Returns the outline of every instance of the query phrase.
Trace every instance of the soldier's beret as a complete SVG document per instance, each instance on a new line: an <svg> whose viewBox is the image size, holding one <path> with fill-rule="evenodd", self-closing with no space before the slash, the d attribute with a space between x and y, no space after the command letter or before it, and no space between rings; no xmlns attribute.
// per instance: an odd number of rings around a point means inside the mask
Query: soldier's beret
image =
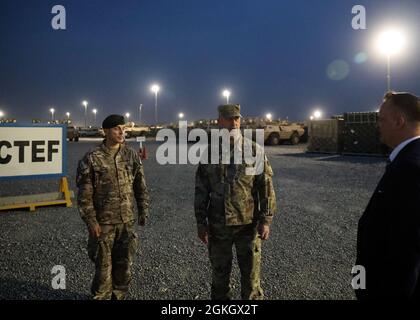
<svg viewBox="0 0 420 320"><path fill-rule="evenodd" d="M123 125L125 124L125 120L123 116L122 115L112 114L114 115L110 115L105 118L102 123L102 128L105 129L109 129L115 127L119 125Z"/></svg>
<svg viewBox="0 0 420 320"><path fill-rule="evenodd" d="M228 119L229 118L238 117L242 117L240 113L240 105L238 104L223 104L225 105L221 105L218 107L219 115L220 115L224 118Z"/></svg>

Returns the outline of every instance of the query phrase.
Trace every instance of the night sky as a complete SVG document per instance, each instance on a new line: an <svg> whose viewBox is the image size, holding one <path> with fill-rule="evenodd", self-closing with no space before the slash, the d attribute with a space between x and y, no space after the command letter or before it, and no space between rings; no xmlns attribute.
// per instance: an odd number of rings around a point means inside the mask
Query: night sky
<svg viewBox="0 0 420 320"><path fill-rule="evenodd" d="M217 117L216 107L226 100L220 95L223 88L232 90L231 102L241 103L243 115L259 116L269 112L278 117L301 121L307 119L316 107L322 108L326 117L352 111L376 111L386 89L386 58L378 53L374 45L377 34L388 25L397 26L406 32L408 41L403 51L391 60L392 90L420 93L420 47L418 43L420 27L420 0L392 0L353 1L321 0L316 1L246 0L204 0L46 1L0 0L0 110L19 121L29 121L33 118L50 119L50 107L56 108L56 118L64 118L65 112L70 112L76 124L82 124L84 117L83 99L88 101L89 124L93 123L92 107L98 109L98 123L109 113L131 113L133 119L138 120L138 105L143 104L142 118L149 123L154 122L154 94L150 92L150 85L154 82L160 83L161 91L158 96L159 121L175 121L179 112L184 112L188 120ZM51 8L58 3L66 8L67 30L53 30L51 26ZM364 5L367 11L367 30L353 30L351 8L357 4ZM328 66L339 58L344 69L335 64ZM356 64L354 56L361 58Z"/></svg>

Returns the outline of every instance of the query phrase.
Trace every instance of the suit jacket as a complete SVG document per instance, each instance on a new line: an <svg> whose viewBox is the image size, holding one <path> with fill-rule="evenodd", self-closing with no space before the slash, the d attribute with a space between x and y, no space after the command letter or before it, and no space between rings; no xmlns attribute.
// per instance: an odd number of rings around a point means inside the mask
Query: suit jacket
<svg viewBox="0 0 420 320"><path fill-rule="evenodd" d="M373 194L365 211L359 221L357 240L357 255L356 264L364 266L366 273L366 289L360 289L356 290L357 299L394 298L420 298L420 138L407 144L387 167L385 172Z"/></svg>

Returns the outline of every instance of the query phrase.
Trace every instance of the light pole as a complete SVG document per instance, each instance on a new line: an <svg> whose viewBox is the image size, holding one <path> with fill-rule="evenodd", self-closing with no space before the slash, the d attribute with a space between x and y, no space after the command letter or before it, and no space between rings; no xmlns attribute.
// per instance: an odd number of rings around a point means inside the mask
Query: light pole
<svg viewBox="0 0 420 320"><path fill-rule="evenodd" d="M85 124L84 126L86 129L87 125L87 109L88 103L85 99L82 103L83 107L84 105L85 111Z"/></svg>
<svg viewBox="0 0 420 320"><path fill-rule="evenodd" d="M223 90L222 94L225 98L226 96L226 104L229 104L229 98L231 94L232 93L228 90L226 89L224 90Z"/></svg>
<svg viewBox="0 0 420 320"><path fill-rule="evenodd" d="M378 48L381 53L386 55L387 59L387 92L391 91L391 56L398 53L402 48L405 44L405 37L401 31L394 29L388 29L380 34L378 38Z"/></svg>
<svg viewBox="0 0 420 320"><path fill-rule="evenodd" d="M96 126L96 119L97 109L93 109L92 111L94 115L94 126Z"/></svg>
<svg viewBox="0 0 420 320"><path fill-rule="evenodd" d="M157 125L158 120L157 107L157 95L160 90L160 89L159 85L155 84L154 83L151 87L151 91L155 94L155 121Z"/></svg>
<svg viewBox="0 0 420 320"><path fill-rule="evenodd" d="M144 104L140 104L139 107L139 126L141 123L141 119L142 121L141 117L142 105Z"/></svg>
<svg viewBox="0 0 420 320"><path fill-rule="evenodd" d="M55 109L54 108L50 108L50 110L52 118L52 122L54 122L54 115Z"/></svg>

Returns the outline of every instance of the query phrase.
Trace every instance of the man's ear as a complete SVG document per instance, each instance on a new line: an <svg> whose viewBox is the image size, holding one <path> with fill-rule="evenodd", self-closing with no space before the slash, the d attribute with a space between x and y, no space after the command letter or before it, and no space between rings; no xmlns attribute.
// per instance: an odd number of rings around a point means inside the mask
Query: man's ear
<svg viewBox="0 0 420 320"><path fill-rule="evenodd" d="M395 118L395 123L396 127L400 129L404 127L406 125L407 121L404 115L399 113L398 113Z"/></svg>

